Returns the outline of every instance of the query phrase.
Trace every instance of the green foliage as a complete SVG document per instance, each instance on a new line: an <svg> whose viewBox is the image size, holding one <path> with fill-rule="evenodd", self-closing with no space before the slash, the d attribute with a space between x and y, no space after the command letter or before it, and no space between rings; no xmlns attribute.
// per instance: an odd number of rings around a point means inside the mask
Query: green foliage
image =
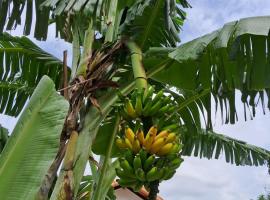
<svg viewBox="0 0 270 200"><path fill-rule="evenodd" d="M127 35L131 37L137 42L139 46L144 47L147 49L152 46L175 46L180 41L179 34L180 28L183 24L185 17L185 12L179 8L180 5L186 7L190 6L182 1L177 7L175 3L169 3L175 1L170 1L159 0L155 1L151 0L147 0L145 1L138 1L128 9L126 18L125 22L121 25L122 33L123 35Z"/></svg>
<svg viewBox="0 0 270 200"><path fill-rule="evenodd" d="M92 145L92 150L95 154L100 155L105 155L106 149L108 146L111 140L111 138L113 127L115 120L111 120L102 124L99 129L96 137ZM119 150L115 144L114 142L113 145L111 152L111 156L114 157L118 154L119 154Z"/></svg>
<svg viewBox="0 0 270 200"><path fill-rule="evenodd" d="M27 106L18 121L13 131L9 140L0 157L0 188L1 198L6 200L25 199L34 199L36 193L48 169L54 158L58 148L60 135L68 108L68 102L56 92L54 88L54 84L52 80L45 76L44 76L35 90Z"/></svg>
<svg viewBox="0 0 270 200"><path fill-rule="evenodd" d="M9 33L5 33L0 35L0 101L0 113L12 116L17 116L21 111L37 85L43 75L47 75L52 79L55 84L57 89L62 87L62 73L63 69L61 61L48 53L44 51L33 43L32 41L25 37L14 37L8 34Z"/></svg>
<svg viewBox="0 0 270 200"><path fill-rule="evenodd" d="M181 45L175 49L169 48L158 48L150 49L146 54L145 66L149 69L154 68L160 63L166 61L162 70L153 77L154 79L178 88L191 90L210 89L215 101L215 104L220 106L221 111L226 123L234 123L237 119L237 115L235 105L235 90L238 89L242 92L242 101L247 109L251 108L254 116L257 99L261 101L264 107L265 102L264 93L269 97L270 78L267 74L270 68L269 63L269 41L269 37L268 33L270 28L269 17L254 17L242 19L236 22L227 23L224 27L214 32ZM245 108L245 117L247 111ZM210 105L206 109L210 109ZM268 107L270 108L269 100Z"/></svg>
<svg viewBox="0 0 270 200"><path fill-rule="evenodd" d="M202 130L201 131L193 134L183 131L183 142L184 146L183 149L182 154L188 156L193 156L202 158L204 157L210 159L220 159L221 155L225 155L225 161L229 163L234 164L237 166L242 165L257 166L266 165L270 157L270 152L264 149L233 138L229 137L225 135L216 133L212 131Z"/></svg>
<svg viewBox="0 0 270 200"><path fill-rule="evenodd" d="M8 134L8 130L5 128L1 126L1 123L0 126L0 155L2 151L6 144L8 140L8 136L9 138Z"/></svg>

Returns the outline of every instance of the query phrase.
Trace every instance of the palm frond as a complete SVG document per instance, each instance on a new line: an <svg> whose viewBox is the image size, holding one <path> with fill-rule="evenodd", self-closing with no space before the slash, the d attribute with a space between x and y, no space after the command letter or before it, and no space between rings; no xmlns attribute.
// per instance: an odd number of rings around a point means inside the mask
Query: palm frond
<svg viewBox="0 0 270 200"><path fill-rule="evenodd" d="M240 90L242 94L242 101L245 107L245 118L249 108L253 116L255 115L255 109L259 101L261 101L263 109L266 102L265 96L270 97L270 79L268 75L270 71L270 56L269 52L270 44L269 40L270 18L268 15L263 17L255 17L242 19L238 21L232 22L224 25L224 27L214 32L181 45L177 49L169 48L155 48L150 50L146 55L145 66L153 71L155 67L166 60L167 64L164 64L163 68L151 78L163 82L181 89L197 90L204 89L210 89L215 101L216 108L218 104L225 119L225 123L234 123L237 119L235 101L236 89ZM268 100L268 108L270 108L270 103Z"/></svg>
<svg viewBox="0 0 270 200"><path fill-rule="evenodd" d="M12 116L17 116L20 112L24 106L26 102L33 92L39 81L43 75L48 75L54 82L57 88L61 88L62 68L62 62L58 59L44 51L34 44L32 41L25 37L14 37L6 33L0 35L0 107L0 113Z"/></svg>
<svg viewBox="0 0 270 200"><path fill-rule="evenodd" d="M183 131L183 142L184 146L183 149L182 154L186 156L193 156L202 158L215 159L219 159L223 155L225 155L225 161L232 164L241 165L258 166L262 165L266 165L270 158L270 151L253 145L248 144L245 142L220 134L216 133L212 131L201 130L195 134L191 134Z"/></svg>

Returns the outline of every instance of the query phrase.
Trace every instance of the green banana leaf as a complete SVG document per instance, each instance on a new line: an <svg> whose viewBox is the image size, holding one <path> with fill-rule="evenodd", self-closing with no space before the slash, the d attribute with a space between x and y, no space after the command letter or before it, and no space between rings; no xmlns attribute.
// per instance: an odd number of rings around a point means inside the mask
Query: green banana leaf
<svg viewBox="0 0 270 200"><path fill-rule="evenodd" d="M43 75L49 76L54 82L57 89L63 88L63 63L57 58L40 48L29 39L26 37L16 37L4 32L3 34L0 34L0 102L0 113L3 114L16 117L20 114L25 105L28 101L33 92ZM70 72L69 67L67 72Z"/></svg>
<svg viewBox="0 0 270 200"><path fill-rule="evenodd" d="M237 166L242 166L246 165L251 166L259 166L266 165L270 158L270 151L260 147L252 145L240 140L235 139L225 135L217 133L213 131L205 130L202 129L195 134L190 134L186 132L183 132L182 138L184 146L182 150L182 155L198 157L202 158L203 157L209 159L220 159L221 155L225 155L225 161L228 163L234 164Z"/></svg>
<svg viewBox="0 0 270 200"><path fill-rule="evenodd" d="M110 142L113 129L115 123L115 119L113 119L113 120L106 123L101 126L100 127L97 134L95 139L93 142L92 146L92 150L95 154L100 155L105 155L106 149L108 148L106 148L109 144ZM119 156L120 152L121 152L119 148L114 143L111 152L111 157L115 157Z"/></svg>
<svg viewBox="0 0 270 200"><path fill-rule="evenodd" d="M46 173L56 154L58 149L59 139L67 112L69 106L67 101L55 91L54 84L50 77L44 76L41 80L34 92L27 106L20 117L9 140L0 157L0 189L1 199L10 200L20 200L25 199L29 200L34 199L36 193L42 180Z"/></svg>
<svg viewBox="0 0 270 200"><path fill-rule="evenodd" d="M245 107L244 117L247 117L249 108L253 116L255 116L255 109L259 101L262 105L263 109L267 106L270 109L270 79L269 75L270 69L269 54L268 50L270 46L269 40L270 20L270 16L263 16L259 17L252 17L243 19L225 24L222 28L203 36L181 45L175 49L171 48L152 48L145 54L144 65L148 70L154 70L160 63L164 63L162 68L156 69L160 71L150 78L163 83L180 89L195 90L210 89L215 101L214 103L208 101L207 111L211 109L211 104L220 106L222 116L225 120L225 123L235 123L237 120L237 114L235 102L236 94L236 90L240 90L242 95L241 99ZM208 98L210 101L210 94Z"/></svg>

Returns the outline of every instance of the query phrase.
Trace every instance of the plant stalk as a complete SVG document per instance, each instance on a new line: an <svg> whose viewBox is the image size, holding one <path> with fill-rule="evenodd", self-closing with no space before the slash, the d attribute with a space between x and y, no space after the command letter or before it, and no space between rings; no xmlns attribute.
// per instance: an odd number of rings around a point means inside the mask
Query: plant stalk
<svg viewBox="0 0 270 200"><path fill-rule="evenodd" d="M133 71L136 87L139 89L147 89L147 79L146 75L145 70L142 63L142 52L135 42L131 41L127 41L126 44L127 48L128 47L131 54L131 58Z"/></svg>
<svg viewBox="0 0 270 200"><path fill-rule="evenodd" d="M159 181L158 180L153 182L152 182L150 186L150 192L148 198L148 200L156 200L157 196L158 192L159 194L159 188L158 190L159 185Z"/></svg>
<svg viewBox="0 0 270 200"><path fill-rule="evenodd" d="M90 197L90 199L95 200L100 200L102 195L102 191L104 179L106 174L108 165L111 157L111 153L114 141L115 141L116 134L117 134L120 121L120 117L118 115L116 118L114 129L110 139L110 142L108 147L106 153L101 170L101 172L98 179L97 187L94 189L96 189L93 195L93 198Z"/></svg>
<svg viewBox="0 0 270 200"><path fill-rule="evenodd" d="M118 0L115 0L110 2L110 6L108 14L108 18L106 22L107 26L107 29L105 37L105 42L112 42L114 39L115 23L117 11Z"/></svg>

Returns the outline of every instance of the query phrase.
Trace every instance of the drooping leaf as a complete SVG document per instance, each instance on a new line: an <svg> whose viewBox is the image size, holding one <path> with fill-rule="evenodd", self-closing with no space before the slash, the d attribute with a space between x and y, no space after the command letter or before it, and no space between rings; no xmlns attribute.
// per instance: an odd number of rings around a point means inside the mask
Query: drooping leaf
<svg viewBox="0 0 270 200"><path fill-rule="evenodd" d="M203 158L214 159L218 159L224 155L225 157L225 161L232 164L239 165L244 165L255 166L266 165L270 158L270 151L247 143L243 141L232 138L225 135L219 134L212 131L201 130L194 134L190 134L186 132L183 132L183 138L182 136L184 146L183 149L182 154L186 156L193 156Z"/></svg>
<svg viewBox="0 0 270 200"><path fill-rule="evenodd" d="M58 90L62 85L62 75L63 69L61 61L38 47L32 41L25 37L14 37L8 34L9 33L5 33L0 35L0 107L0 113L12 116L18 116L27 101L33 92L40 80L43 75L47 75L53 80Z"/></svg>
<svg viewBox="0 0 270 200"><path fill-rule="evenodd" d="M209 34L181 45L177 49L167 48L155 48L146 53L145 65L149 69L155 70L159 63L165 62L162 69L153 77L155 80L163 82L181 89L197 90L204 89L210 89L215 101L214 104L219 105L223 112L223 117L226 123L234 123L237 119L235 103L235 93L236 89L240 90L242 94L242 101L247 109L251 108L252 115L255 115L255 108L259 99L264 106L266 100L263 96L269 96L270 80L268 74L270 70L269 53L269 39L270 17L266 16L264 17L255 17L242 19L238 21L225 24L224 27ZM270 109L270 104L268 100L268 106Z"/></svg>
<svg viewBox="0 0 270 200"><path fill-rule="evenodd" d="M9 140L0 157L0 190L1 198L6 200L25 199L34 199L36 193L50 165L53 161L58 149L60 135L69 106L67 101L55 91L53 80L46 76L43 77L35 90L27 106L18 121L13 131Z"/></svg>

